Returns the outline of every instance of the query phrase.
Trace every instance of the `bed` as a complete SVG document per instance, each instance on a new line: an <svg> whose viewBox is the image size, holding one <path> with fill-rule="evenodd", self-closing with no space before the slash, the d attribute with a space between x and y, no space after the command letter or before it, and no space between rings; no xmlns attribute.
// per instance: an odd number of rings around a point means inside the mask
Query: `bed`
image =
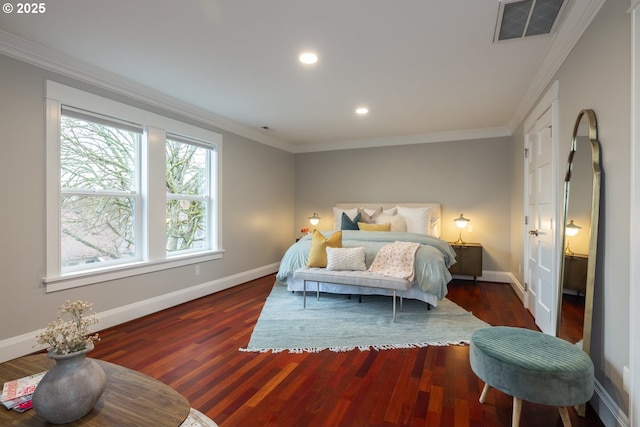
<svg viewBox="0 0 640 427"><path fill-rule="evenodd" d="M455 263L455 253L449 244L440 238L440 221L441 209L438 203L340 203L333 206L334 220L332 229L320 232L327 238L337 230L342 230L342 248L364 247L366 268L370 267L378 251L385 245L398 241L419 243L415 258L415 270L411 288L403 293L403 297L421 300L435 307L441 299L447 295L447 285L452 278L447 268ZM275 279L287 286L288 291L302 291L305 283L293 279L293 273L307 264L312 242L311 234L303 237L286 250ZM357 295L393 295L391 290L324 283L319 283L319 289L323 292ZM361 219L363 213L371 224L389 224L389 231L369 231L345 229L342 221L345 214L348 222Z"/></svg>

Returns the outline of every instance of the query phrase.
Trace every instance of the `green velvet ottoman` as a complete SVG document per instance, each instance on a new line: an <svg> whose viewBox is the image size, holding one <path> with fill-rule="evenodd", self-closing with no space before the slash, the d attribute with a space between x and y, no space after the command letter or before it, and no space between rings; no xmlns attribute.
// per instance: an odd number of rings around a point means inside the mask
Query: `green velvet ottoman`
<svg viewBox="0 0 640 427"><path fill-rule="evenodd" d="M483 403L491 386L513 397L513 407L512 426L517 427L519 423L522 400L558 407L565 427L571 426L567 407L586 403L592 397L594 386L594 368L590 357L579 348L564 340L532 330L510 327L489 327L478 330L472 335L470 347L470 362L472 370L485 384L479 403Z"/></svg>

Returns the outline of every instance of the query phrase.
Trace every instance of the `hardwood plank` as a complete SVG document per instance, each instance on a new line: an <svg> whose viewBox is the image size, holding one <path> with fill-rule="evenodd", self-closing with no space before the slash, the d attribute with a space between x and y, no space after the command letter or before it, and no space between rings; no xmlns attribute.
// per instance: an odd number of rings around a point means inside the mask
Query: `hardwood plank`
<svg viewBox="0 0 640 427"><path fill-rule="evenodd" d="M483 405L478 402L483 383L473 374L469 365L469 349L467 345L376 351L335 353L330 351L300 354L278 353L247 353L237 350L247 345L252 331L274 282L274 276L270 275L145 317L104 331L91 356L135 369L164 382L186 397L194 407L212 418L220 427L251 426L371 426L446 426L495 427L511 425L512 398L494 389ZM508 284L454 280L449 285L448 298L490 324L536 329L535 322ZM556 408L523 402L521 427L562 424ZM581 419L571 408L569 412L574 427L603 426L589 406L587 416Z"/></svg>

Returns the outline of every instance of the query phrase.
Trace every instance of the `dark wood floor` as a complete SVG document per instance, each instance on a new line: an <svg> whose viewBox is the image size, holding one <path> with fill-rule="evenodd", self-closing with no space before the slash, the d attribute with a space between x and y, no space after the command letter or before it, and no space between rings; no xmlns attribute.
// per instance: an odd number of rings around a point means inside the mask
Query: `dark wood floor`
<svg viewBox="0 0 640 427"><path fill-rule="evenodd" d="M328 351L313 354L265 353L245 353L237 350L247 345L254 325L274 282L274 276L268 276L101 332L102 339L90 355L134 369L161 380L185 396L193 407L208 415L221 427L285 426L446 426L511 426L511 398L495 390L490 393L485 404L479 404L478 399L483 385L469 368L469 346L433 346L417 349L333 353ZM448 298L491 324L535 328L533 319L508 284L464 281L453 281L449 286ZM521 427L562 426L557 409L524 402L522 412ZM573 426L603 426L589 406L586 419L569 410Z"/></svg>
<svg viewBox="0 0 640 427"><path fill-rule="evenodd" d="M569 342L576 343L582 339L583 333L584 314L585 302L585 296L565 293L562 297L562 310L558 335Z"/></svg>

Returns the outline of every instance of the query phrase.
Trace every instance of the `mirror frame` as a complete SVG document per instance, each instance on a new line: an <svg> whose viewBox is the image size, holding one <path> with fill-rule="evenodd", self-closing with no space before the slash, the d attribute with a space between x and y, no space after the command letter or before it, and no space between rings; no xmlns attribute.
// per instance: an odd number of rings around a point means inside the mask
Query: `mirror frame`
<svg viewBox="0 0 640 427"><path fill-rule="evenodd" d="M577 134L582 120L586 118L588 126L588 137L590 144L593 176L592 177L591 216L585 295L585 305L583 331L583 341L582 348L588 355L590 352L594 286L595 279L599 221L600 191L601 170L600 161L600 144L598 140L596 115L592 109L583 109L578 115L574 125L570 152L568 157L567 168L564 183L564 195L562 221L562 248L566 247L566 237L565 228L568 218L569 197L571 176L574 156L577 148ZM557 326L556 335L558 335L560 328L563 291L563 282L565 265L564 260L564 248L561 256L560 273L558 287L557 320Z"/></svg>

